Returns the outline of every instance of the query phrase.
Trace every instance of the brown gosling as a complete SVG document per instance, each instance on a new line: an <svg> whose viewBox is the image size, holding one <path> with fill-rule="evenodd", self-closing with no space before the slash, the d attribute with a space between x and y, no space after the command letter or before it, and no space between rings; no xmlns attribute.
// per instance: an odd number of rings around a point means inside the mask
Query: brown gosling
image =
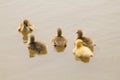
<svg viewBox="0 0 120 80"><path fill-rule="evenodd" d="M66 47L67 45L67 40L63 35L62 37L62 32L61 28L58 28L57 31L57 36L55 36L52 40L52 41L54 45L54 47Z"/></svg>
<svg viewBox="0 0 120 80"><path fill-rule="evenodd" d="M27 33L25 34L30 33L33 31L33 25L28 19L24 19L26 20L23 20L18 28L18 31L22 33Z"/></svg>
<svg viewBox="0 0 120 80"><path fill-rule="evenodd" d="M73 52L75 56L75 57L79 58L83 57L81 58L88 58L93 57L93 54L91 50L87 47L83 45L83 41L79 39L78 38L75 42L75 49L74 47Z"/></svg>
<svg viewBox="0 0 120 80"><path fill-rule="evenodd" d="M35 41L35 38L32 34L30 37L30 42L28 44L28 49L37 53L42 54L46 54L47 52L47 48L45 44L41 42Z"/></svg>
<svg viewBox="0 0 120 80"><path fill-rule="evenodd" d="M89 47L92 52L94 51L94 47L95 45L92 40L91 38L84 36L83 37L83 33L82 30L78 30L77 33L77 39L80 39L84 42L83 45L88 47L88 49Z"/></svg>

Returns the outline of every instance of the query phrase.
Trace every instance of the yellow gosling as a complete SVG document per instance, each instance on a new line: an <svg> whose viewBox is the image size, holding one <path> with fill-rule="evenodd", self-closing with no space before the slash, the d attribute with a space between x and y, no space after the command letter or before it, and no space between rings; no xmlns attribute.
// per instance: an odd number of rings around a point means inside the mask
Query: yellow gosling
<svg viewBox="0 0 120 80"><path fill-rule="evenodd" d="M55 36L52 40L53 44L54 42L54 47L66 47L67 45L67 40L63 35L62 37L62 32L61 28L58 28L57 32L57 36Z"/></svg>
<svg viewBox="0 0 120 80"><path fill-rule="evenodd" d="M91 50L87 47L83 45L83 41L79 39L78 38L75 42L75 49L74 47L73 52L76 58L87 58L90 59L88 58L93 57L93 54Z"/></svg>
<svg viewBox="0 0 120 80"><path fill-rule="evenodd" d="M28 19L24 19L26 20L23 20L18 28L18 31L22 33L31 33L33 30L33 25Z"/></svg>
<svg viewBox="0 0 120 80"><path fill-rule="evenodd" d="M92 40L91 38L84 36L83 37L83 33L82 30L78 30L77 33L77 39L81 39L83 41L83 45L88 47L88 49L89 47L92 52L94 51L94 47L95 45Z"/></svg>
<svg viewBox="0 0 120 80"><path fill-rule="evenodd" d="M47 54L47 48L45 44L39 41L40 42L36 41L35 42L35 38L32 34L30 37L30 42L28 44L28 48L30 52L30 54L33 53L31 54L36 53L37 53L42 55L43 53L43 55L46 54Z"/></svg>

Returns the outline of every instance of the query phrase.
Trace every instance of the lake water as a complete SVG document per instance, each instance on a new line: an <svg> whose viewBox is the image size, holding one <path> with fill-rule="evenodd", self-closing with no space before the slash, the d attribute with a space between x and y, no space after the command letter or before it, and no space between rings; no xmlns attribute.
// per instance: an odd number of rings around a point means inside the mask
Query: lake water
<svg viewBox="0 0 120 80"><path fill-rule="evenodd" d="M120 71L120 28L120 0L1 0L0 3L0 39L0 80L120 80L120 75L119 77ZM29 57L29 53L25 43L23 42L22 35L18 33L17 29L19 25L22 20L26 19L26 18L30 20L34 25L34 30L32 34L35 35L36 40L44 42L47 46L48 52L46 55L37 55L36 53L35 57L31 58ZM94 57L88 62L90 63L85 63L80 61L76 61L72 52L72 51L74 47L74 42L76 38L76 32L78 29L82 29L85 35L90 37L95 41L96 45L94 53ZM57 29L58 27L62 28L63 32L63 34L68 40L68 45L64 51L65 52L58 53L54 48L51 41L52 39L56 34Z"/></svg>

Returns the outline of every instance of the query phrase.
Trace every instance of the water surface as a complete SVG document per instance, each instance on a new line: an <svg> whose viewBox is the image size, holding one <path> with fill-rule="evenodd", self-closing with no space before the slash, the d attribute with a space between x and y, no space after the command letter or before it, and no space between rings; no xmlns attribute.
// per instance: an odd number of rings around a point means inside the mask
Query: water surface
<svg viewBox="0 0 120 80"><path fill-rule="evenodd" d="M120 48L120 22L119 24L120 18L120 1L118 0L62 0L58 0L60 1L52 0L28 0L30 1L24 0L1 0L0 3L0 33L1 31L0 38L0 75L0 80L120 80L119 73L120 75L120 52L119 54ZM35 31L31 34L34 34L37 41L38 40L43 41L47 46L48 50L48 54L44 55L35 55L35 57L31 58L29 57L29 53L25 43L23 41L22 36L21 34L17 32L17 28L22 20L26 18L30 19L33 23L35 27ZM96 45L94 54L95 56L91 59L89 63L84 63L80 61L76 61L72 53L72 51L74 47L74 43L76 36L76 32L78 29L82 29L85 35L90 37L95 41ZM56 35L57 27L61 27L63 31L63 35L68 39L68 45L64 52L58 53L54 48L51 42L52 38Z"/></svg>

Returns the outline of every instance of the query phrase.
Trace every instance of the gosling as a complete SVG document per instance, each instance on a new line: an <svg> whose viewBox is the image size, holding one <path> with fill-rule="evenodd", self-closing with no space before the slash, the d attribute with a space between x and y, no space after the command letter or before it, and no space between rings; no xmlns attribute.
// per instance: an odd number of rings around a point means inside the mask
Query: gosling
<svg viewBox="0 0 120 80"><path fill-rule="evenodd" d="M77 39L81 39L83 41L83 45L88 47L88 49L89 47L92 52L94 51L94 46L96 46L93 42L91 38L84 36L83 35L83 34L82 30L78 30L77 33Z"/></svg>
<svg viewBox="0 0 120 80"><path fill-rule="evenodd" d="M31 33L33 30L33 25L28 19L24 19L26 20L23 20L18 28L18 31L22 33Z"/></svg>
<svg viewBox="0 0 120 80"><path fill-rule="evenodd" d="M75 41L75 48L73 50L73 55L74 53L75 57L80 58L82 57L83 58L88 58L93 57L93 54L91 50L87 47L83 45L83 41L79 39Z"/></svg>
<svg viewBox="0 0 120 80"><path fill-rule="evenodd" d="M35 37L32 35L30 37L30 42L28 44L28 49L40 54L40 53L45 54L47 53L47 48L45 44L41 42L35 41Z"/></svg>
<svg viewBox="0 0 120 80"><path fill-rule="evenodd" d="M67 45L67 40L63 35L62 37L62 32L61 28L58 28L57 31L57 36L55 36L52 40L52 41L54 45L54 47L66 47Z"/></svg>

